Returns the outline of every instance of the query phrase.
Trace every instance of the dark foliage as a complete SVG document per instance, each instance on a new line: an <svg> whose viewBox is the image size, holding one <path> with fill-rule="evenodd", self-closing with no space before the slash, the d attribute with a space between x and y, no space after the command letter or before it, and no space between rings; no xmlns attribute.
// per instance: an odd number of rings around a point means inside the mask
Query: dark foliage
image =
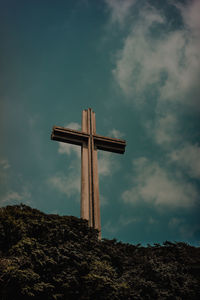
<svg viewBox="0 0 200 300"><path fill-rule="evenodd" d="M87 226L87 221L73 217L53 215L48 215L24 205L18 206L9 206L0 209L0 300L59 299L89 299L175 299L200 299L200 248L193 247L185 243L176 243L166 242L162 245L156 244L152 246L144 247L137 245L124 244L115 240L106 240L98 241L97 232Z"/></svg>

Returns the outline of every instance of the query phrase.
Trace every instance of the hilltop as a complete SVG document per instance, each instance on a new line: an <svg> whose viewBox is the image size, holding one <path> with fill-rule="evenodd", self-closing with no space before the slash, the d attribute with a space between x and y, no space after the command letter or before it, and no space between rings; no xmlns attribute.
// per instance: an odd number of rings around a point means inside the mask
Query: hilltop
<svg viewBox="0 0 200 300"><path fill-rule="evenodd" d="M155 299L200 299L200 249L184 243L172 243L167 241L162 245L157 244L153 246L143 247L139 245L133 245L105 239L98 241L98 231L88 227L87 221L70 216L49 215L24 205L8 206L0 209L0 300L56 299L54 300L79 299Z"/></svg>

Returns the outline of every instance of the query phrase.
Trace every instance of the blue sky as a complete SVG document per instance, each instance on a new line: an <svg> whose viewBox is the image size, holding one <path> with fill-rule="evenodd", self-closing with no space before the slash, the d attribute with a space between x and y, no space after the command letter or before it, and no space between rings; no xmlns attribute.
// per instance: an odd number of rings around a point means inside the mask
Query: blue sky
<svg viewBox="0 0 200 300"><path fill-rule="evenodd" d="M50 140L52 125L65 126L79 130L81 122L81 111L90 107L96 112L97 134L126 139L127 147L124 155L113 154L99 151L98 155L99 167L102 234L104 238L116 238L124 242L135 243L161 243L166 240L175 241L184 241L194 245L200 245L199 199L200 159L199 119L200 109L200 23L199 19L200 9L200 1L154 1L119 0L91 1L84 0L70 1L0 0L0 77L1 144L0 153L0 206L24 203L47 213L80 216L80 147L60 143Z"/></svg>

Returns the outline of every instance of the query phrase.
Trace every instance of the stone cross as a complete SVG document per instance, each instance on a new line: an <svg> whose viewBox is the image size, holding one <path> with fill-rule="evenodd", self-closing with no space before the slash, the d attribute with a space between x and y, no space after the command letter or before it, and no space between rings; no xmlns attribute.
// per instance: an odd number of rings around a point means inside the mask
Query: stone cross
<svg viewBox="0 0 200 300"><path fill-rule="evenodd" d="M125 151L126 142L123 140L112 138L107 137L96 134L96 127L95 114L91 108L82 111L82 131L78 131L66 128L55 126L53 128L51 136L51 139L56 141L79 145L81 146L81 218L88 220L89 226L99 230L99 238L101 238L100 208L99 197L99 182L98 177L97 154L97 149L101 150L123 154Z"/></svg>

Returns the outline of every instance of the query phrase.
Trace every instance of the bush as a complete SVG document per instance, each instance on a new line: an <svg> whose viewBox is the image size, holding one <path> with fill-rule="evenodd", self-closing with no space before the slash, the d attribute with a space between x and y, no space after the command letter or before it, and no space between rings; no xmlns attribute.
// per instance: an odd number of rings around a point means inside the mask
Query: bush
<svg viewBox="0 0 200 300"><path fill-rule="evenodd" d="M51 300L78 299L164 299L200 299L200 250L185 243L174 243L166 241L163 245L156 244L153 246L143 247L139 244L135 245L125 244L112 240L103 239L99 241L97 231L88 227L87 221L75 217L52 215L48 215L24 205L10 206L0 209L0 300L12 300L47 299Z"/></svg>

